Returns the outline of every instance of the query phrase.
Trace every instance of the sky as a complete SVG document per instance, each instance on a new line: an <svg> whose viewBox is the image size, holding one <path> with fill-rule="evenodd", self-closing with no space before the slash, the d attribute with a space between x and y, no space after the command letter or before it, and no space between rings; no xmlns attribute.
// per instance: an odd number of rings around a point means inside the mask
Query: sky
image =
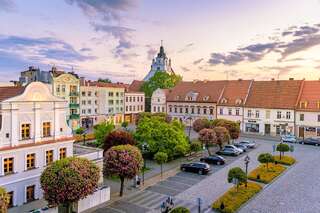
<svg viewBox="0 0 320 213"><path fill-rule="evenodd" d="M174 71L188 81L195 79L217 80L228 79L253 79L260 80L293 78L298 79L320 79L320 0L222 0L66 0L0 0L0 81L17 80L20 72L26 70L28 66L38 67L42 70L50 70L53 65L62 70L69 71L73 70L80 75L89 79L108 78L115 82L119 81L128 83L135 79L140 80L149 72L152 59L157 54L162 39L167 56L171 58Z"/></svg>

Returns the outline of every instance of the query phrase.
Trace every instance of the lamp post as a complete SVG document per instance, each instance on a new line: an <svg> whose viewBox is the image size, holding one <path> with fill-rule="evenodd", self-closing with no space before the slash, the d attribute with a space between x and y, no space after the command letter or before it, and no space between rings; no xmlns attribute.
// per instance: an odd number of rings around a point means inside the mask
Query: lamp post
<svg viewBox="0 0 320 213"><path fill-rule="evenodd" d="M144 170L146 169L146 165L145 154L148 149L148 145L145 141L142 145L142 154L144 163L142 171L142 185L144 185Z"/></svg>
<svg viewBox="0 0 320 213"><path fill-rule="evenodd" d="M189 138L189 143L191 143L191 127L192 117L191 116L186 119L190 121L189 126L188 136Z"/></svg>
<svg viewBox="0 0 320 213"><path fill-rule="evenodd" d="M245 164L246 168L245 167L246 177L247 178L248 174L248 165L250 161L250 157L247 155L244 159ZM246 179L245 186L246 188L247 186L247 181L248 180Z"/></svg>

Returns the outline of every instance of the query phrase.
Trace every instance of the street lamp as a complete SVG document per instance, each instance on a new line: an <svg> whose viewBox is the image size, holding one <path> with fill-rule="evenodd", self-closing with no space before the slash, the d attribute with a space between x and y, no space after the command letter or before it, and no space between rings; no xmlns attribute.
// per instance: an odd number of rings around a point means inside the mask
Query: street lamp
<svg viewBox="0 0 320 213"><path fill-rule="evenodd" d="M144 163L142 171L142 185L144 185L144 171L146 168L146 164L145 155L148 149L148 145L145 141L142 145L142 154Z"/></svg>
<svg viewBox="0 0 320 213"><path fill-rule="evenodd" d="M191 135L190 137L191 133L191 129L192 117L191 116L186 119L190 121L190 122L188 134L189 140L190 143L191 141L191 137L190 139Z"/></svg>
<svg viewBox="0 0 320 213"><path fill-rule="evenodd" d="M245 170L246 174L246 180L245 187L247 187L247 183L248 169L248 165L250 161L250 157L247 155L244 159L245 164L246 168Z"/></svg>

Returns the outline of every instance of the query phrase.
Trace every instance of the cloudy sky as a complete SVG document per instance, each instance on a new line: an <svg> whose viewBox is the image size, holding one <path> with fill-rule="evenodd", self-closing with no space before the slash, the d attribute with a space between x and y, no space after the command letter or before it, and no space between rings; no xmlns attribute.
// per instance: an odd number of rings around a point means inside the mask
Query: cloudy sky
<svg viewBox="0 0 320 213"><path fill-rule="evenodd" d="M69 72L72 68L79 74L91 79L103 77L118 81L129 82L135 79L141 79L148 73L153 58L159 49L160 42L162 39L168 56L172 59L173 69L186 80L199 79L253 79L267 79L274 78L287 79L291 77L298 79L320 79L320 0L271 0L267 1L257 0L103 0L0 0L0 82L18 78L18 73L31 65L39 67L43 70L48 70L54 65Z"/></svg>

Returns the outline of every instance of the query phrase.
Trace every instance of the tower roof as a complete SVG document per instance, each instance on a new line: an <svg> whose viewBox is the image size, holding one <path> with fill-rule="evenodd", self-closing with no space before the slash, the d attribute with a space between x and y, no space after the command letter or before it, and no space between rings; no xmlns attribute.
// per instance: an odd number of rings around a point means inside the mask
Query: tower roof
<svg viewBox="0 0 320 213"><path fill-rule="evenodd" d="M165 54L163 45L161 44L159 53L158 53L157 57L162 58L166 58L166 54Z"/></svg>

